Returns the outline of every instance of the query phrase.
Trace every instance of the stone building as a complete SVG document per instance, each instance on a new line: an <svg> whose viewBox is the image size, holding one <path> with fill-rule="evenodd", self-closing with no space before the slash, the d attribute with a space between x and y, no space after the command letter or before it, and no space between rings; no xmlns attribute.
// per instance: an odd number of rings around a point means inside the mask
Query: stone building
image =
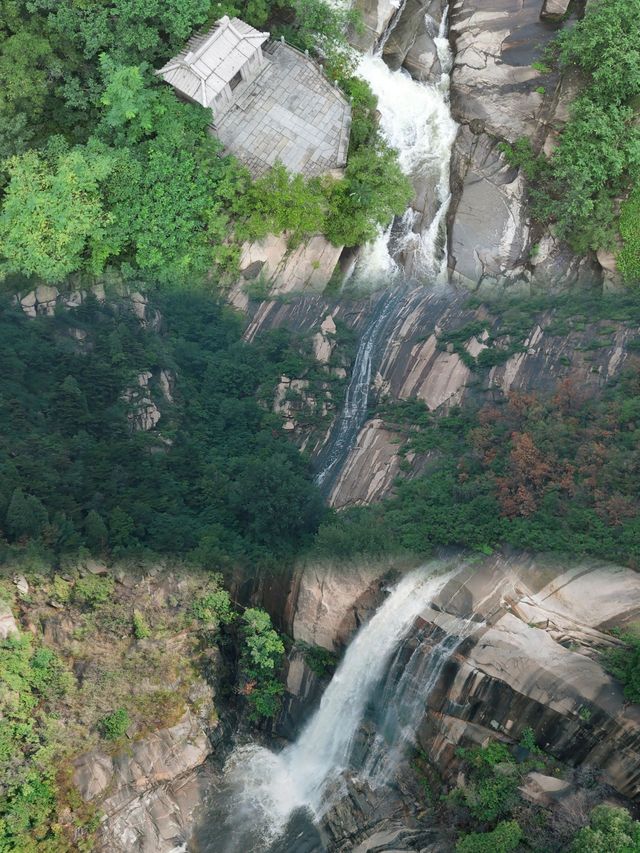
<svg viewBox="0 0 640 853"><path fill-rule="evenodd" d="M158 73L184 97L212 110L219 119L234 102L236 89L254 80L264 65L262 46L269 37L269 33L261 33L238 18L230 19L226 16L219 20L212 31L192 38L185 49L161 69Z"/></svg>
<svg viewBox="0 0 640 853"><path fill-rule="evenodd" d="M290 170L311 177L342 169L346 163L351 119L350 102L325 76L321 68L305 54L281 42L268 42L269 34L260 32L239 19L224 16L210 33L193 37L184 50L157 72L167 82L183 97L212 110L212 131L222 142L227 150L247 166L254 177L259 177L279 160Z"/></svg>

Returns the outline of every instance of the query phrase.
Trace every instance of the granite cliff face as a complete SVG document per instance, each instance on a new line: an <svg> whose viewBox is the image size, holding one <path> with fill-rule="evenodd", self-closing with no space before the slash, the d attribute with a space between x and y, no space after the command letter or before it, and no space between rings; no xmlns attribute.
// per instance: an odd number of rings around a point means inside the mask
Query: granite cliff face
<svg viewBox="0 0 640 853"><path fill-rule="evenodd" d="M525 555L499 556L467 562L461 556L458 569L415 625L416 640L408 639L402 654L408 659L416 647L427 659L444 635L457 635L464 638L448 659L426 701L416 740L447 778L456 775L456 746L483 745L495 738L517 744L525 728L532 728L540 747L572 766L587 765L601 769L606 782L622 795L633 798L640 794L640 710L625 702L620 686L602 668L598 653L618 642L607 629L628 625L640 617L640 580L634 571L597 563L568 563ZM345 626L354 626L354 615L383 597L390 578L398 575L398 569L388 564L350 571L342 566L342 584L335 566L308 566L301 571L290 612L292 636L333 649L345 643ZM293 693L301 680L288 682Z"/></svg>
<svg viewBox="0 0 640 853"><path fill-rule="evenodd" d="M472 288L518 287L526 289L532 280L562 288L578 282L582 285L602 285L603 271L594 258L579 259L553 238L552 232L534 228L529 220L523 174L508 165L499 145L525 136L533 141L536 148L551 152L556 135L567 119L567 105L576 93L576 80L570 75L545 74L542 86L542 74L531 64L540 59L543 46L571 19L560 21L568 11L569 3L542 3L538 0L515 2L511 0L457 0L452 4L450 36L455 55L451 87L452 113L460 126L452 158L453 199L449 219L449 248L452 279Z"/></svg>

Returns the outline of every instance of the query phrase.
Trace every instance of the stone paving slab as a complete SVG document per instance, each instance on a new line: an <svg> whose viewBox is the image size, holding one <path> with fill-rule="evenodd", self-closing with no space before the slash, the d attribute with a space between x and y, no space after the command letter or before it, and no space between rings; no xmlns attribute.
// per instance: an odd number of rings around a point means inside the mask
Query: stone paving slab
<svg viewBox="0 0 640 853"><path fill-rule="evenodd" d="M240 95L236 103L214 124L213 131L220 139L228 152L234 155L249 168L254 178L260 177L279 159L290 171L299 172L310 178L345 166L351 120L351 108L345 96L331 84L313 61L289 46L281 43L272 46L265 57L267 61L264 70Z"/></svg>

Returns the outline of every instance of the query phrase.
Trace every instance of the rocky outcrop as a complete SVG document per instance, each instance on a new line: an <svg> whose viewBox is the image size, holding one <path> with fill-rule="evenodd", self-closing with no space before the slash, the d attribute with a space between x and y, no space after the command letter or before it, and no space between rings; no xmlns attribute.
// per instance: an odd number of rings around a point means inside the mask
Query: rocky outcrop
<svg viewBox="0 0 640 853"><path fill-rule="evenodd" d="M417 738L442 769L452 765L457 744L484 743L495 736L517 743L525 727L532 728L539 746L570 765L591 765L601 768L607 780L619 793L633 798L640 793L640 708L626 704L620 685L603 670L598 652L618 642L606 630L636 620L640 614L640 577L631 570L603 564L565 564L524 557L490 558L455 575L423 616L424 624L433 626L435 638L443 630L468 636L444 670L438 686L427 698L424 721ZM469 618L483 622L469 634Z"/></svg>
<svg viewBox="0 0 640 853"><path fill-rule="evenodd" d="M580 323L558 324L554 310L532 314L529 328L518 343L511 337L500 338L501 319L486 306L469 309L466 296L456 291L439 292L418 287L407 296L404 306L389 329L374 385L379 398L395 400L421 399L431 411L446 412L451 406L505 397L514 392L550 394L564 381L569 381L585 395L596 395L628 365L634 353L630 346L637 336L636 326L619 322L594 322L585 326ZM330 501L333 506L340 507L378 500L388 494L401 471L400 436L381 420L376 418L365 423L332 489ZM470 332L463 351L444 344L448 332L468 326L475 328L478 324L486 326L480 340ZM495 366L479 367L472 362L484 349L498 350L503 347L513 348L508 357L497 357ZM406 456L401 468L414 474L423 470L426 460Z"/></svg>
<svg viewBox="0 0 640 853"><path fill-rule="evenodd" d="M453 180L459 187L459 197L450 228L450 267L453 280L473 289L480 284L486 287L489 282L499 283L524 277L530 231L527 212L525 180L519 170L508 165L496 144L496 140L485 133L476 134L467 126L463 124L456 139L453 161L457 174Z"/></svg>
<svg viewBox="0 0 640 853"><path fill-rule="evenodd" d="M384 579L398 571L396 563L392 561L377 565L367 563L346 565L337 563L310 564L300 569L297 581L293 586L286 607L290 617L289 631L295 640L334 651L341 649L346 644L362 622L370 616L382 599Z"/></svg>
<svg viewBox="0 0 640 853"><path fill-rule="evenodd" d="M149 371L144 371L137 376L136 385L128 387L121 397L128 405L127 417L131 430L135 432L152 430L157 424L161 417L161 413L151 396L149 384L153 374Z"/></svg>
<svg viewBox="0 0 640 853"><path fill-rule="evenodd" d="M631 624L640 618L640 575L626 568L594 562L581 563L519 555L499 555L481 560L448 559L446 565L451 576L430 607L423 611L406 643L406 653L425 656L424 672L428 673L428 659L434 646L447 634L461 638L424 700L424 716L417 733L418 743L447 778L455 780L457 762L455 753L458 746L483 745L496 738L517 745L525 729L532 728L537 745L570 766L589 765L600 769L606 782L622 795L634 798L640 793L640 708L626 703L620 685L602 667L600 652L621 642L609 630ZM378 589L391 568L387 565L368 565L366 572L318 566L301 568L297 601L292 605L294 634L332 649L342 645L357 628L356 621L349 617L357 603ZM533 773L525 782L527 797L540 799L560 797L560 787ZM348 830L355 804L343 804L344 813L336 822ZM369 795L364 789L355 801L362 809ZM443 562L435 562L432 570L443 571Z"/></svg>
<svg viewBox="0 0 640 853"><path fill-rule="evenodd" d="M305 243L292 250L288 246L286 235L270 235L254 243L245 243L242 248L240 263L241 279L232 289L229 298L233 305L243 311L247 310L251 293L269 294L271 298L301 291L322 292L331 278L343 248L333 246L321 235L315 235Z"/></svg>
<svg viewBox="0 0 640 853"><path fill-rule="evenodd" d="M9 604L2 600L0 600L0 640L4 640L11 636L18 634L18 629L16 621Z"/></svg>
<svg viewBox="0 0 640 853"><path fill-rule="evenodd" d="M383 49L383 57L391 69L395 70L403 66L415 79L425 83L436 79L441 72L436 45L434 40L437 35L442 18L444 7L441 0L408 0L402 7L398 20L385 42Z"/></svg>
<svg viewBox="0 0 640 853"><path fill-rule="evenodd" d="M182 846L189 836L193 813L201 804L210 780L204 763L211 752L211 745L200 720L188 711L176 725L155 732L142 740L134 741L127 752L113 756L101 751L87 753L75 762L74 782L84 800L98 805L103 816L99 839L100 849L113 852L168 853Z"/></svg>
<svg viewBox="0 0 640 853"><path fill-rule="evenodd" d="M393 18L397 14L399 7L397 0L357 0L353 7L361 14L363 27L361 32L352 32L351 39L353 45L364 52L369 51L378 41L389 25Z"/></svg>
<svg viewBox="0 0 640 853"><path fill-rule="evenodd" d="M602 286L602 270L593 258L578 258L548 232L534 236L529 221L525 182L518 170L508 166L500 145L526 136L536 148L549 154L568 115L567 108L576 93L576 79L570 74L560 80L557 74L545 73L543 86L541 73L532 65L566 18L567 0L527 0L521 4L506 0L457 0L452 7L450 35L455 54L451 85L452 113L460 127L452 158L452 201L449 213L449 263L454 280L474 289L478 285L511 289L533 280L547 286L564 288L572 284Z"/></svg>

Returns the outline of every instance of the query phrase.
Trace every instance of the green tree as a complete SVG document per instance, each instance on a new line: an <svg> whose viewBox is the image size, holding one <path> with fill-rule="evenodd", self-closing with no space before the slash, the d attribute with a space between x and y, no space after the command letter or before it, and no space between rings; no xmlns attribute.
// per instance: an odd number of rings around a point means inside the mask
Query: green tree
<svg viewBox="0 0 640 853"><path fill-rule="evenodd" d="M372 240L380 226L387 226L394 216L404 212L412 195L410 183L400 168L395 152L381 141L375 148L364 147L351 154L343 180L334 183L329 194L329 210L325 232L328 238L336 245L354 246Z"/></svg>
<svg viewBox="0 0 640 853"><path fill-rule="evenodd" d="M106 260L118 250L108 239L108 227L112 218L103 205L99 187L112 170L113 160L107 153L83 148L76 148L47 155L32 150L9 159L6 165L9 179L0 216L0 254L3 258L0 270L37 276L49 282L59 282L72 272L85 268L94 273L102 271Z"/></svg>
<svg viewBox="0 0 640 853"><path fill-rule="evenodd" d="M62 64L55 56L48 40L25 28L21 28L0 41L0 160L22 151L43 133L45 107L52 91L53 81L62 74Z"/></svg>
<svg viewBox="0 0 640 853"><path fill-rule="evenodd" d="M236 228L239 239L259 239L270 233L286 233L292 246L299 244L305 238L313 234L323 232L326 203L320 179L305 180L303 175L290 175L280 161L264 176L248 186L244 194L238 199L235 210L239 218Z"/></svg>
<svg viewBox="0 0 640 853"><path fill-rule="evenodd" d="M88 513L84 523L84 538L88 547L93 554L102 554L106 549L108 542L108 529L101 515L96 511L92 509Z"/></svg>
<svg viewBox="0 0 640 853"><path fill-rule="evenodd" d="M131 516L120 507L116 506L111 512L109 518L109 539L112 547L126 549L132 546L135 542L134 535L135 523Z"/></svg>
<svg viewBox="0 0 640 853"><path fill-rule="evenodd" d="M67 435L72 435L85 427L88 419L88 410L85 396L74 376L68 375L55 392L52 403L51 414L58 428Z"/></svg>
<svg viewBox="0 0 640 853"><path fill-rule="evenodd" d="M517 849L523 837L522 831L517 821L501 821L492 831L484 833L471 833L462 837L456 844L456 853L509 853Z"/></svg>
<svg viewBox="0 0 640 853"><path fill-rule="evenodd" d="M248 699L251 708L250 715L252 719L275 716L279 706L279 698L283 690L283 686L276 677L276 671L284 654L284 644L272 626L269 615L262 609L249 608L243 613L242 620L243 624L241 632L244 642L240 660L241 675L245 683L244 692Z"/></svg>
<svg viewBox="0 0 640 853"><path fill-rule="evenodd" d="M6 514L6 529L15 539L30 538L30 539L39 537L48 521L47 511L39 499L32 495L26 494L19 487L13 492Z"/></svg>
<svg viewBox="0 0 640 853"><path fill-rule="evenodd" d="M579 831L570 848L570 853L636 853L640 848L640 822L634 820L626 809L600 805L593 810L590 817L590 825Z"/></svg>
<svg viewBox="0 0 640 853"><path fill-rule="evenodd" d="M640 633L624 633L622 637L626 645L622 648L615 648L605 651L603 657L605 666L624 686L625 697L632 702L640 703Z"/></svg>
<svg viewBox="0 0 640 853"><path fill-rule="evenodd" d="M114 741L124 736L127 730L131 724L131 720L127 711L125 708L120 708L103 717L98 723L98 727L102 736L108 740Z"/></svg>

